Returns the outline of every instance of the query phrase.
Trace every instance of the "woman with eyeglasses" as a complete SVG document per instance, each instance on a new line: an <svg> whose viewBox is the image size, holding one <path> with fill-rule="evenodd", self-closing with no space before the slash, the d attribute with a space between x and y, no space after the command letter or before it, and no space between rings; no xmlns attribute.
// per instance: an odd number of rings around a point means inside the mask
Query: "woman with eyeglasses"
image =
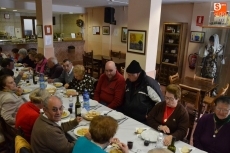
<svg viewBox="0 0 230 153"><path fill-rule="evenodd" d="M15 127L18 128L20 127L23 131L24 133L24 137L29 143L32 130L34 123L39 116L40 114L40 109L42 109L42 102L51 94L46 90L42 90L39 88L31 92L29 96L30 100L30 102L27 102L25 103L20 107L16 116L16 120Z"/></svg>
<svg viewBox="0 0 230 153"><path fill-rule="evenodd" d="M165 100L164 102L157 103L148 115L147 119L148 125L157 130L166 134L167 134L164 139L164 145L167 146L171 144L172 138L172 137L176 137L176 140L182 140L186 136L189 125L189 117L187 111L184 107L179 101L181 97L181 89L179 85L173 84L171 84L166 87Z"/></svg>
<svg viewBox="0 0 230 153"><path fill-rule="evenodd" d="M202 116L199 120L197 125L193 136L193 140L194 146L209 153L230 153L230 101L230 97L228 96L222 96L214 100L215 108L215 110L213 114L207 114Z"/></svg>
<svg viewBox="0 0 230 153"><path fill-rule="evenodd" d="M36 72L40 73L44 73L45 74L48 70L47 64L47 60L44 56L43 54L39 53L38 54L37 53L35 57L34 57L36 65L36 69L35 67Z"/></svg>

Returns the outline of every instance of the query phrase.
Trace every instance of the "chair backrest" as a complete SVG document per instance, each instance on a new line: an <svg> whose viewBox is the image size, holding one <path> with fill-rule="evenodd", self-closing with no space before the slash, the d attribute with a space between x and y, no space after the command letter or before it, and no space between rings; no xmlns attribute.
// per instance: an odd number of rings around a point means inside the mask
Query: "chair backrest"
<svg viewBox="0 0 230 153"><path fill-rule="evenodd" d="M196 80L200 80L205 81L211 83L215 82L214 81L214 77L213 79L205 78L197 76L196 75L195 73L194 75L194 79Z"/></svg>
<svg viewBox="0 0 230 153"><path fill-rule="evenodd" d="M33 152L31 151L31 147L29 143L22 137L18 135L15 137L15 153L29 153Z"/></svg>
<svg viewBox="0 0 230 153"><path fill-rule="evenodd" d="M225 95L225 94L229 87L229 84L227 84L226 87L221 89L218 93L216 97L221 97L219 96Z"/></svg>
<svg viewBox="0 0 230 153"><path fill-rule="evenodd" d="M169 78L170 84L175 83L179 81L179 74L177 73L174 75L169 76Z"/></svg>
<svg viewBox="0 0 230 153"><path fill-rule="evenodd" d="M112 57L109 59L107 59L102 56L101 59L102 59L101 63L102 71L103 73L105 69L105 65L108 61L112 61Z"/></svg>
<svg viewBox="0 0 230 153"><path fill-rule="evenodd" d="M183 93L183 90L187 91L187 94L182 95L181 100L185 102L187 102L195 105L194 106L194 107L197 111L200 103L200 94L201 96L200 91L200 89L196 88L195 88L181 84L178 85L182 88L181 89Z"/></svg>
<svg viewBox="0 0 230 153"><path fill-rule="evenodd" d="M85 68L89 66L93 66L93 57L91 56L82 55L83 59L83 65Z"/></svg>
<svg viewBox="0 0 230 153"><path fill-rule="evenodd" d="M87 56L93 56L93 50L92 50L89 52L84 51L84 55Z"/></svg>
<svg viewBox="0 0 230 153"><path fill-rule="evenodd" d="M117 51L112 51L111 49L110 53L110 57L122 58L121 57L121 51L115 52Z"/></svg>

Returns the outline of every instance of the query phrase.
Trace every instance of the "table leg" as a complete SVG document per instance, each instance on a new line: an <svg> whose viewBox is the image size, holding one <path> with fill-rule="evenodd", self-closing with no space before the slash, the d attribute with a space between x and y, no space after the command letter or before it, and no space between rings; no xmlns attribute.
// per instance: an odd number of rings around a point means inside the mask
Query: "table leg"
<svg viewBox="0 0 230 153"><path fill-rule="evenodd" d="M200 118L201 113L203 105L203 100L205 96L206 93L201 91L200 102L198 108L198 113L197 120L201 119Z"/></svg>

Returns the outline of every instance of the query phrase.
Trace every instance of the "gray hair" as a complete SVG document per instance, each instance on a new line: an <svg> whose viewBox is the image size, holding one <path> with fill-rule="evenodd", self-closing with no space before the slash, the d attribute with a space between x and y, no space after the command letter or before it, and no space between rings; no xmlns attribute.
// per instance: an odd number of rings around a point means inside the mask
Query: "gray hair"
<svg viewBox="0 0 230 153"><path fill-rule="evenodd" d="M154 148L156 149L149 150L148 153L172 153L172 152L164 148Z"/></svg>
<svg viewBox="0 0 230 153"><path fill-rule="evenodd" d="M39 88L38 88L34 90L30 93L29 97L32 103L37 104L41 104L49 95L50 97L50 93L46 90L43 90Z"/></svg>
<svg viewBox="0 0 230 153"><path fill-rule="evenodd" d="M58 61L56 57L51 57L48 59L54 63L54 64L58 64Z"/></svg>
<svg viewBox="0 0 230 153"><path fill-rule="evenodd" d="M55 97L60 100L62 104L63 104L62 100L58 97L54 95L49 95L48 98L47 96L43 102L43 106L47 108L48 106L48 105L50 98Z"/></svg>
<svg viewBox="0 0 230 153"><path fill-rule="evenodd" d="M20 54L24 56L27 56L27 50L25 48L21 48L18 52L18 54Z"/></svg>

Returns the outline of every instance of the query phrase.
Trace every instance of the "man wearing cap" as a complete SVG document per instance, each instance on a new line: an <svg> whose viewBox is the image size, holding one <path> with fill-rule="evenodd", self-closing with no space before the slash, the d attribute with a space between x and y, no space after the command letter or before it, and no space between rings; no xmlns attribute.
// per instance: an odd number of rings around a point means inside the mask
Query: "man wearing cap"
<svg viewBox="0 0 230 153"><path fill-rule="evenodd" d="M163 95L161 91L160 86L156 80L146 75L146 72L141 68L139 63L135 60L134 59L126 69L127 74L126 87L125 98L122 110L126 115L136 120L145 124L147 124L146 121L146 117L148 113L155 105L155 104L164 100Z"/></svg>
<svg viewBox="0 0 230 153"><path fill-rule="evenodd" d="M97 84L96 89L94 93L94 99L110 108L115 109L119 106L120 106L123 100L124 95L125 91L125 80L123 76L117 71L115 64L113 61L108 61L105 66L105 73L101 75Z"/></svg>

